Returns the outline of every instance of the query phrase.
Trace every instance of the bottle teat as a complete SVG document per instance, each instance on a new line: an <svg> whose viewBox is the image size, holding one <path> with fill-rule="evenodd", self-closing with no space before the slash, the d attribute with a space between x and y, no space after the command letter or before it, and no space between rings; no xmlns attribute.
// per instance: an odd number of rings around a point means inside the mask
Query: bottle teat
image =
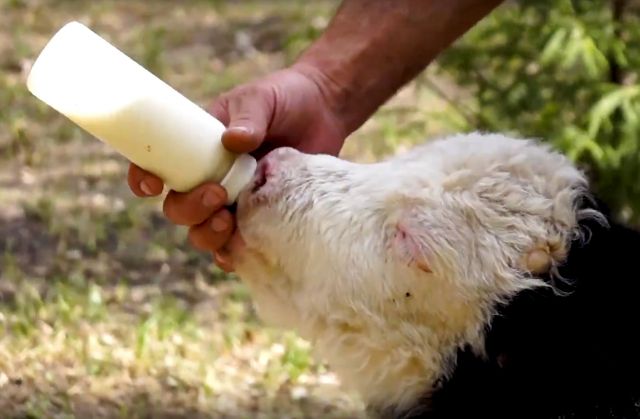
<svg viewBox="0 0 640 419"><path fill-rule="evenodd" d="M244 187L249 184L255 173L257 166L257 160L248 154L243 154L238 156L225 177L220 183L222 187L224 187L227 193L227 204L229 205L235 202L238 196Z"/></svg>

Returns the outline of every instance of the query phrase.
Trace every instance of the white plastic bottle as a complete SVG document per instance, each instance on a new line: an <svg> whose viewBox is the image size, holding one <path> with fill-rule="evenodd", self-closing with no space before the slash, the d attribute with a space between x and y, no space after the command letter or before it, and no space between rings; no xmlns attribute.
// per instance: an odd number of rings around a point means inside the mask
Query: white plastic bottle
<svg viewBox="0 0 640 419"><path fill-rule="evenodd" d="M60 29L47 44L34 63L27 80L27 86L31 93L100 140L108 144L132 162L162 178L169 188L181 192L187 191L206 181L219 182L227 191L229 204L235 201L240 190L251 180L256 168L256 160L249 155L237 155L226 150L220 140L226 127L210 114L154 75L81 23L71 22Z"/></svg>

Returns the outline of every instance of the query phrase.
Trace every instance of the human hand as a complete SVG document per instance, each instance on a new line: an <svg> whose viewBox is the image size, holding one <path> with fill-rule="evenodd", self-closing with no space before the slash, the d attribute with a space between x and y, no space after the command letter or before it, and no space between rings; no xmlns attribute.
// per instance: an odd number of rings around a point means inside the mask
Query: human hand
<svg viewBox="0 0 640 419"><path fill-rule="evenodd" d="M235 88L219 96L211 106L211 113L228 127L222 138L223 145L231 151L238 153L250 153L259 158L275 147L288 146L309 153L338 154L348 133L338 113L338 101L332 91L330 82L311 69L291 67ZM226 191L219 184L207 182L184 194L170 190L163 203L164 214L175 224L189 227L189 240L196 249L212 252L218 266L228 272L233 270L232 254L242 250L243 243L236 226L233 214L225 207ZM128 183L134 194L140 197L156 196L163 192L164 185L162 180L132 163L129 168Z"/></svg>

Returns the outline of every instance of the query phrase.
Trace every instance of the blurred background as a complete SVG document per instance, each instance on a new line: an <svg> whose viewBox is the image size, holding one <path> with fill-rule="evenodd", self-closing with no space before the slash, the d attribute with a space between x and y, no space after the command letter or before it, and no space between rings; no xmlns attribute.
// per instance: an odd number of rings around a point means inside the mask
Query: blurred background
<svg viewBox="0 0 640 419"><path fill-rule="evenodd" d="M24 84L33 60L52 34L70 19L82 21L203 107L219 92L287 65L325 28L339 1L326 0L166 1L0 0L0 418L120 417L125 418L362 417L360 401L340 389L339 382L323 364L312 360L309 345L292 333L268 329L256 319L247 290L232 276L223 275L212 263L210 256L190 249L185 229L168 224L161 212L161 200L135 199L126 185L127 162L30 95ZM540 138L553 144L587 171L597 189L621 218L635 225L640 218L640 0L537 0L508 2L473 29L375 114L346 144L342 157L363 162L379 159L433 136L480 129Z"/></svg>

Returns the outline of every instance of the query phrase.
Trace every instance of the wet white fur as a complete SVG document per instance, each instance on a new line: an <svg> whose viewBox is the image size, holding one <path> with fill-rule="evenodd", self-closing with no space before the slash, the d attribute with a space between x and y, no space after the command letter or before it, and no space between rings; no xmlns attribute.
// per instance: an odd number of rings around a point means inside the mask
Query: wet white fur
<svg viewBox="0 0 640 419"><path fill-rule="evenodd" d="M324 155L306 155L284 148L270 156L277 164L267 184L255 195L246 190L240 197L238 215L240 229L249 249L237 262L237 273L250 289L260 316L271 325L293 329L311 342L319 358L326 360L345 385L358 391L371 409L407 409L428 392L436 380L453 370L455 349L467 344L482 355L484 333L497 302L507 300L517 292L546 284L528 272L527 256L536 251L535 261L546 255L549 269L562 262L571 240L579 237L578 217L594 215L577 213L575 206L588 189L585 177L565 157L534 141L513 139L500 135L472 133L432 141L383 162L367 165L353 163ZM433 273L419 269L415 259L426 260ZM405 241L412 240L421 253L413 253ZM398 234L399 229L407 232L406 237Z"/></svg>

